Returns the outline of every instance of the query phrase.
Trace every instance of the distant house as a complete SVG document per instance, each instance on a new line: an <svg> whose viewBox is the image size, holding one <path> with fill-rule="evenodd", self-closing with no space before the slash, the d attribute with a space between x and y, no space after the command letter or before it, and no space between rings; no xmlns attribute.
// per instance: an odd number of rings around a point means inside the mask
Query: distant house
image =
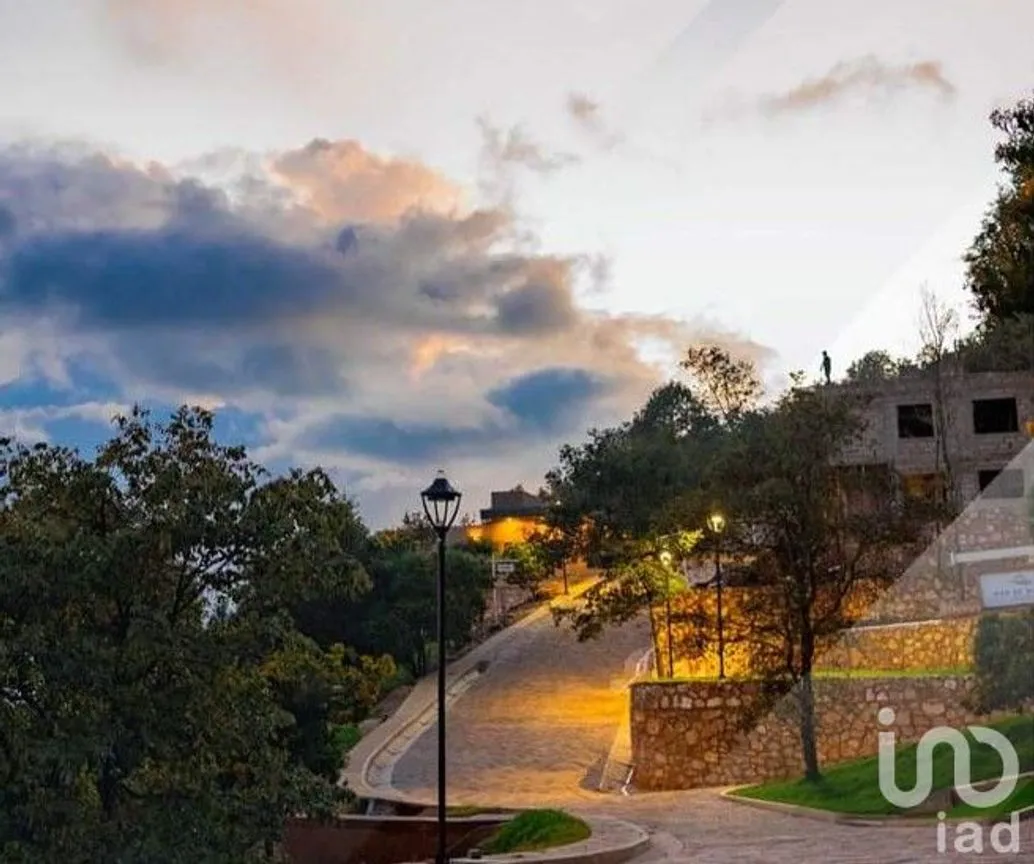
<svg viewBox="0 0 1034 864"><path fill-rule="evenodd" d="M899 474L903 493L927 497L938 493L946 456L954 479L959 504L964 505L980 497L984 499L1022 499L1034 478L1024 475L1022 464L1013 461L1028 447L1034 434L1034 374L1027 372L950 373L943 378L942 414L944 418L943 442L938 434L938 406L934 380L929 376L906 376L879 383L838 385L844 390L853 390L869 397L864 413L865 433L844 452L841 462L855 467L889 465Z"/></svg>
<svg viewBox="0 0 1034 864"><path fill-rule="evenodd" d="M467 539L471 541L488 541L497 549L507 544L523 542L543 526L549 503L548 499L528 492L520 484L511 490L491 492L491 507L480 510L480 524L465 527Z"/></svg>

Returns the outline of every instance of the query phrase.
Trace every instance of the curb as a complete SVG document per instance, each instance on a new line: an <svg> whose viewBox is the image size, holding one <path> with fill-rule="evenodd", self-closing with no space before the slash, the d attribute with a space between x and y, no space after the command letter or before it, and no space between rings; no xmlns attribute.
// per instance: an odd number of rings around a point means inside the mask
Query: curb
<svg viewBox="0 0 1034 864"><path fill-rule="evenodd" d="M461 858L450 859L457 864L624 864L647 850L650 845L650 837L644 828L626 821L601 817L590 817L580 816L592 829L594 835L584 841L537 852L527 852L483 857L479 859ZM628 835L619 843L593 850L593 836L605 825L608 830L620 831Z"/></svg>
<svg viewBox="0 0 1034 864"><path fill-rule="evenodd" d="M927 817L916 817L888 815L871 815L851 814L777 802L754 799L734 795L737 790L750 787L741 786L723 790L718 795L723 799L734 804L809 820L855 827L904 828L927 827L936 825L940 822L933 813ZM970 821L986 826L999 824L1003 819L990 819L946 820L947 822ZM1025 821L1034 817L1034 806L1013 812L1019 813L1019 821Z"/></svg>

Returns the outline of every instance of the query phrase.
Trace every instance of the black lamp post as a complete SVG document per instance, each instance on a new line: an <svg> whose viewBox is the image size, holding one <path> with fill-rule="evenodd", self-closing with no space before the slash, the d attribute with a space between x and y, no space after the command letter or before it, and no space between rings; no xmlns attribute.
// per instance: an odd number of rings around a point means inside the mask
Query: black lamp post
<svg viewBox="0 0 1034 864"><path fill-rule="evenodd" d="M462 493L452 487L443 472L439 471L433 483L420 493L424 511L437 536L438 547L437 600L437 709L438 753L437 813L438 823L436 864L447 864L446 806L446 743L445 720L446 671L445 648L446 639L445 626L445 543L448 532L457 517Z"/></svg>
<svg viewBox="0 0 1034 864"><path fill-rule="evenodd" d="M719 512L713 512L708 516L707 521L708 526L714 536L715 546L715 575L714 580L716 587L717 613L718 647L718 677L720 681L725 678L724 659L724 630L723 607L723 587L721 567L721 535L725 527L725 517Z"/></svg>
<svg viewBox="0 0 1034 864"><path fill-rule="evenodd" d="M671 586L670 569L672 565L672 556L670 552L664 551L659 555L665 578L665 608L668 678L674 678L674 652L672 627Z"/></svg>

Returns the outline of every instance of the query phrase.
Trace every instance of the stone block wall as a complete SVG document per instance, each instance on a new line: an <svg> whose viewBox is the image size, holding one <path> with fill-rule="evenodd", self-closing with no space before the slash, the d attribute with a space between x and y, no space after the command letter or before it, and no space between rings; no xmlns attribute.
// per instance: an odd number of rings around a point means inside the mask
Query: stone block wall
<svg viewBox="0 0 1034 864"><path fill-rule="evenodd" d="M959 617L899 622L887 625L859 625L843 632L818 652L817 665L818 670L860 669L870 671L910 670L940 670L969 668L973 661L973 640L978 620L979 598L964 607L955 607ZM674 673L668 674L668 608L663 605L653 608L653 620L658 643L657 668L662 677L687 678L716 677L718 668L716 601L713 591L691 590L674 598L671 604L671 634L674 651ZM723 617L726 642L724 656L726 675L733 678L764 674L771 666L755 650L750 640L749 609L758 602L758 588L729 588L723 594ZM870 604L861 593L855 603L854 615L864 620Z"/></svg>
<svg viewBox="0 0 1034 864"><path fill-rule="evenodd" d="M797 777L803 773L795 697L786 695L770 706L759 681L644 682L633 685L631 703L631 737L636 789L653 791L739 785ZM877 754L879 709L891 706L896 714L895 730L901 742L915 741L934 726L947 725L959 728L992 720L974 713L965 706L975 682L967 677L934 677L930 678L820 679L814 680L820 763L828 764Z"/></svg>
<svg viewBox="0 0 1034 864"><path fill-rule="evenodd" d="M821 670L841 670L902 671L971 669L974 661L974 643L979 617L959 618L853 628L845 632L834 645L818 657L817 668Z"/></svg>

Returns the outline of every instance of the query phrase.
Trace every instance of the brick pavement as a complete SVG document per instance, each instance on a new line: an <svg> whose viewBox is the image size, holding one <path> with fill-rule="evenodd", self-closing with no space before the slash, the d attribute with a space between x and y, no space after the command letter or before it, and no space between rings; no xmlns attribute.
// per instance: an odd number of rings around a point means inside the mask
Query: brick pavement
<svg viewBox="0 0 1034 864"><path fill-rule="evenodd" d="M627 688L631 662L649 648L649 625L642 620L608 632L603 639L579 644L567 626L557 628L548 616L516 632L494 653L484 677L449 710L447 733L449 800L460 803L525 806L529 803L591 800L596 793L590 790L627 713ZM392 786L415 795L433 797L436 727L434 723L394 767Z"/></svg>
<svg viewBox="0 0 1034 864"><path fill-rule="evenodd" d="M928 864L974 860L1034 862L1034 820L1024 823L1020 856L938 854L935 827L859 827L811 820L729 803L708 790L621 796L600 794L592 790L600 764L613 745L628 704L625 686L630 676L629 661L649 646L648 626L643 621L606 633L602 640L579 644L567 629L556 629L548 617L515 631L491 656L491 665L481 680L452 706L449 713L449 803L523 807L560 805L576 813L622 818L648 828L654 841L650 851L636 860L648 864L662 860L698 864ZM396 789L432 802L434 798L436 729L432 726L395 765L391 782Z"/></svg>

